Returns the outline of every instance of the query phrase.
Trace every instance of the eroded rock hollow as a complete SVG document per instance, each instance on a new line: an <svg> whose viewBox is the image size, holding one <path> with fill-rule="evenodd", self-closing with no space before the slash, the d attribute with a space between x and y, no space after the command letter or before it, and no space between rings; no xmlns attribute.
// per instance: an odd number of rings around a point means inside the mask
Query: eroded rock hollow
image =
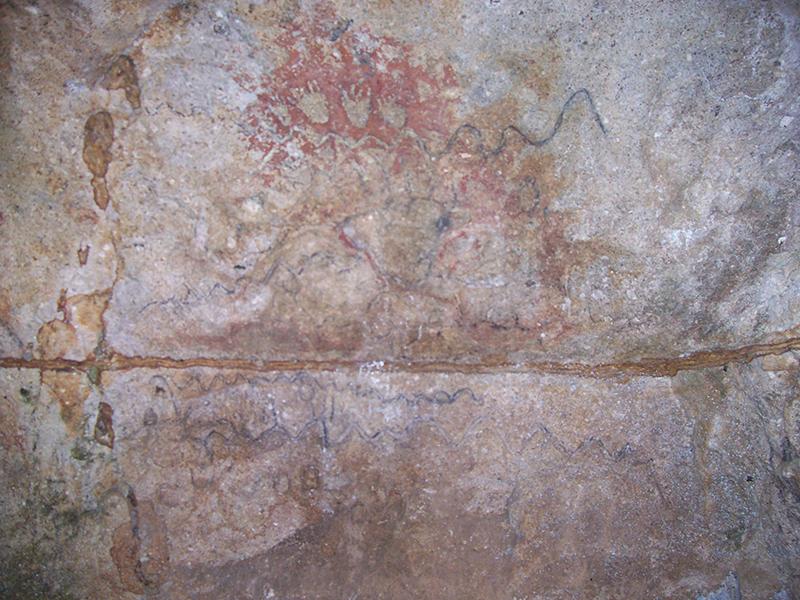
<svg viewBox="0 0 800 600"><path fill-rule="evenodd" d="M800 8L790 0L660 2L473 0L347 2L336 0L8 0L0 5L0 597L26 599L597 599L788 600L800 597L800 285Z"/></svg>

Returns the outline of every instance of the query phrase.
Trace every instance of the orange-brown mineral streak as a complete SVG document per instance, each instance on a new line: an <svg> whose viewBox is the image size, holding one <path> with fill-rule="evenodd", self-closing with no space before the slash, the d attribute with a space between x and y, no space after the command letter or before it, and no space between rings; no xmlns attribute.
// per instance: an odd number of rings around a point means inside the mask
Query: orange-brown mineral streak
<svg viewBox="0 0 800 600"><path fill-rule="evenodd" d="M107 90L124 90L126 98L130 104L132 108L137 109L141 107L141 95L138 78L134 62L128 55L120 55L114 61L106 74L104 82Z"/></svg>
<svg viewBox="0 0 800 600"><path fill-rule="evenodd" d="M95 202L100 209L105 210L110 198L105 179L112 156L110 151L114 138L114 124L111 115L106 111L98 111L90 116L85 123L84 134L83 161L93 176L91 182Z"/></svg>
<svg viewBox="0 0 800 600"><path fill-rule="evenodd" d="M655 357L636 360L593 364L578 362L536 361L516 362L504 357L473 362L443 361L383 361L380 371L385 372L487 374L498 373L526 373L563 374L597 378L606 378L632 376L673 376L681 371L718 367L737 362L749 362L758 357L781 354L791 350L800 350L800 337L792 337L776 342L755 344L734 348L699 351L677 357ZM329 371L356 371L372 361L336 360L272 360L264 361L234 358L216 358L202 357L182 359L168 357L110 354L107 358L78 361L59 358L32 358L0 357L0 368L11 368L53 370L75 370L86 371L93 368L103 371L123 371L137 369L179 369L202 368L264 372Z"/></svg>

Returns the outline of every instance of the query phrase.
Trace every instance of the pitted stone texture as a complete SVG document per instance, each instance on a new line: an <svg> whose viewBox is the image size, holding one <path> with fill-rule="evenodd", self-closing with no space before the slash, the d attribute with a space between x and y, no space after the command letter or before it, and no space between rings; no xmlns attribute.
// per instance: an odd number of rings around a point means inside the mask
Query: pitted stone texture
<svg viewBox="0 0 800 600"><path fill-rule="evenodd" d="M26 504L6 503L3 522L8 543L49 546L38 529L16 527L21 518L53 498L19 488L25 478L46 482L56 470L62 488L48 518L66 549L83 543L87 570L78 571L70 552L49 559L60 569L73 570L73 589L92 598L147 596L169 598L334 598L354 596L395 598L528 597L570 598L580 596L684 598L715 590L730 571L737 573L745 599L797 589L799 479L790 467L797 455L796 406L797 370L775 374L755 366L701 371L671 379L635 379L626 383L519 375L479 376L331 375L258 375L208 370L148 371L104 376L104 399L113 406L114 450L92 442L91 419L78 435L60 427L49 392L7 372L4 393L4 474L28 498ZM72 515L73 536L67 536L59 515ZM95 416L97 399L86 402L86 415Z"/></svg>

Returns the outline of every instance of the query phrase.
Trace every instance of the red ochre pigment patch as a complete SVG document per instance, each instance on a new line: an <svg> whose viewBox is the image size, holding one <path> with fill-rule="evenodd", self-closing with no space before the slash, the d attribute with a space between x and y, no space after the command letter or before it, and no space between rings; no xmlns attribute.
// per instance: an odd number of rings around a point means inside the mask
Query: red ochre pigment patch
<svg viewBox="0 0 800 600"><path fill-rule="evenodd" d="M259 82L244 74L235 75L237 83L258 97L245 113L249 148L262 156L260 175L270 187L289 171L304 164L335 173L336 186L315 188L314 198L292 215L293 223L327 221L343 252L363 257L375 274L375 288L385 290L399 282L414 281L416 294L435 294L440 306L443 298L459 298L459 336L466 345L488 343L502 351L546 332L548 341L560 339L569 329L561 309L565 273L582 259L564 236L570 217L548 207L569 183L557 170L554 157L545 149L527 142L518 133L504 131L519 120L519 110L513 103L472 113L465 122L455 116L460 87L451 65L436 60L418 61L415 48L351 24L346 28L331 10L316 10L313 21L305 16L285 25L276 42L284 56L283 62ZM411 234L400 234L379 207L390 206L399 214L413 202L434 203ZM350 334L322 336L315 347L356 351L365 343L360 328L335 327ZM356 227L351 234L339 225L357 211L374 212L381 233ZM518 310L508 307L486 313L501 302L502 285L527 285L520 293L528 299ZM373 186L366 195L359 172L376 168ZM342 315L342 322L356 322L351 315ZM296 334L286 338L296 345Z"/></svg>
<svg viewBox="0 0 800 600"><path fill-rule="evenodd" d="M258 84L238 76L239 85L257 94L258 100L248 108L247 121L250 131L247 137L250 148L263 154L265 163L273 170L264 176L269 184L277 172L305 157L312 157L324 148L330 148L334 153L348 151L356 142L363 147L404 144L402 133L411 132L423 140L442 139L452 131L451 107L457 85L455 74L451 66L442 63L429 68L412 63L410 47L389 37L377 37L364 27L352 27L341 34L342 24L328 11L317 11L314 22L303 19L288 24L276 41L289 58Z"/></svg>

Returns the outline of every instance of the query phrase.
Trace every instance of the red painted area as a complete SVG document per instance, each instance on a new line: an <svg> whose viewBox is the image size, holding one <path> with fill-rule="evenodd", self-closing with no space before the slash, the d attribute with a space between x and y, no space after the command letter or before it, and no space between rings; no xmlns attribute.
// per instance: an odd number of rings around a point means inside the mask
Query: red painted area
<svg viewBox="0 0 800 600"><path fill-rule="evenodd" d="M233 73L235 81L258 99L246 111L247 143L262 158L259 173L267 185L292 186L291 170L302 165L313 167L296 178L300 185L307 185L307 200L294 207L288 218L293 225L328 223L333 250L364 261L371 268L379 288L407 293L406 282L414 282L413 291L443 307L458 306L457 322L470 342L482 344L489 340L500 349L546 332L546 340L556 340L567 331L561 311L564 265L571 260L562 218L546 216L548 203L558 193L560 183L548 156L511 136L497 152L487 151L500 143L499 133L508 123L496 123L481 114L456 117L459 85L452 67L440 61L422 61L418 49L353 24L342 34L343 23L331 8L317 8L311 17L300 15L283 27L273 47L281 57L279 65L263 78ZM360 219L369 213L379 217L359 229ZM419 261L430 261L429 278L418 277L428 267ZM515 306L505 300L510 292L520 302ZM353 343L362 343L360 334L352 333ZM402 219L402 228L395 228L394 218ZM448 214L444 227L436 219ZM352 229L343 225L353 216ZM458 127L466 121L475 127Z"/></svg>
<svg viewBox="0 0 800 600"><path fill-rule="evenodd" d="M470 223L486 225L505 236L506 230L532 218L538 203L538 189L534 175L518 175L512 176L505 171L506 164L497 158L472 157L457 162L453 161L449 164L450 176L457 194L460 209L468 212L470 216Z"/></svg>
<svg viewBox="0 0 800 600"><path fill-rule="evenodd" d="M362 253L367 262L379 280L384 281L384 277L374 259L368 250L368 249L360 247L341 229L339 232L338 238L347 249L349 253L355 254Z"/></svg>
<svg viewBox="0 0 800 600"><path fill-rule="evenodd" d="M338 236L340 241L345 245L345 247L354 252L358 252L359 250L355 243L343 232L345 231L340 231Z"/></svg>
<svg viewBox="0 0 800 600"><path fill-rule="evenodd" d="M401 145L401 132L412 132L422 139L448 135L451 130L451 97L445 91L457 85L455 74L450 65L435 65L429 68L413 62L410 47L390 37L378 37L363 27L352 27L333 42L331 32L338 22L329 8L318 9L313 21L303 18L286 25L276 42L287 54L285 62L260 82L254 82L250 76L238 75L235 80L244 88L257 93L258 101L249 107L246 121L251 130L247 138L251 148L263 153L267 165L275 172L300 157L312 157L326 147L336 153L349 151L356 142L366 145ZM305 95L316 94L315 101L324 106L314 120L302 107ZM358 110L348 111L348 107L362 102ZM319 115L328 115L323 122Z"/></svg>

